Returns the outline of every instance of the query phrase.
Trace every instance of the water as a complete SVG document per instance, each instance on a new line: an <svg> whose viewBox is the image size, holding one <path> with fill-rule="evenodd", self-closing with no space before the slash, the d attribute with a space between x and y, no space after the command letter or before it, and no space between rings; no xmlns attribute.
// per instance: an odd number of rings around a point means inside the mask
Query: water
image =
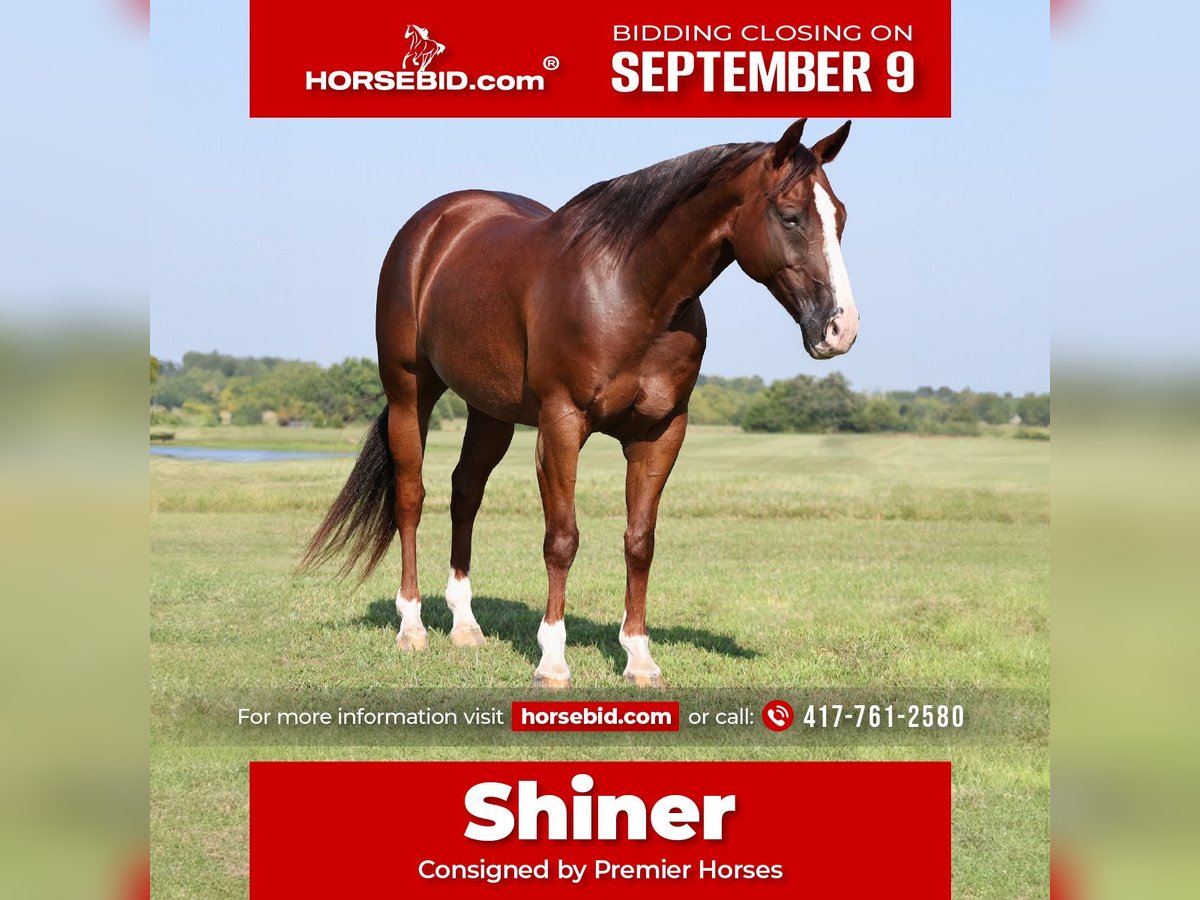
<svg viewBox="0 0 1200 900"><path fill-rule="evenodd" d="M317 452L247 449L222 449L187 446L165 445L150 446L150 455L193 461L251 462L291 461L353 457L353 453L331 452Z"/></svg>

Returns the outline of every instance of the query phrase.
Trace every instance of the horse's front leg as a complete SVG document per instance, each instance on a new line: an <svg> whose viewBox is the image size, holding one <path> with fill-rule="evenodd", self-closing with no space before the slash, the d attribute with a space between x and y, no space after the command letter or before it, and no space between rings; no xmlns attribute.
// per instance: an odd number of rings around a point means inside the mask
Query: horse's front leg
<svg viewBox="0 0 1200 900"><path fill-rule="evenodd" d="M627 653L627 663L624 673L626 680L640 686L662 688L666 686L659 667L651 657L646 626L646 598L649 573L654 555L656 521L661 494L678 455L685 434L687 412L675 416L645 439L622 444L627 462L626 496L627 506L627 527L624 538L627 579L625 613L619 635L620 643Z"/></svg>
<svg viewBox="0 0 1200 900"><path fill-rule="evenodd" d="M566 632L564 620L566 580L577 550L579 537L575 513L575 491L578 456L588 434L585 415L570 403L557 406L543 405L540 415L536 454L537 472L545 516L545 536L543 549L548 578L547 608L537 636L543 654L534 674L534 687L561 689L570 688L570 672L565 659Z"/></svg>

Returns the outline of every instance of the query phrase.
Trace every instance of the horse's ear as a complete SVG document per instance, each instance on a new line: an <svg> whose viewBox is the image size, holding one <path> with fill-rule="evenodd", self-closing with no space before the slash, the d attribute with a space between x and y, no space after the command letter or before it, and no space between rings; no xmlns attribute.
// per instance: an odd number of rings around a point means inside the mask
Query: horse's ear
<svg viewBox="0 0 1200 900"><path fill-rule="evenodd" d="M813 154L822 164L830 162L836 157L847 139L851 126L851 121L847 121L837 130L814 144L811 149Z"/></svg>
<svg viewBox="0 0 1200 900"><path fill-rule="evenodd" d="M801 118L790 125L775 145L774 156L774 167L779 168L792 159L800 143L807 118Z"/></svg>

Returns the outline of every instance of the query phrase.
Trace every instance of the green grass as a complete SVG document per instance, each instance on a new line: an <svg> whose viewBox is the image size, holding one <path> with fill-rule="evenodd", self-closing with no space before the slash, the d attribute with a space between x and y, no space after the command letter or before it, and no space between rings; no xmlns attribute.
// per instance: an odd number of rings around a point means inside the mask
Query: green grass
<svg viewBox="0 0 1200 900"><path fill-rule="evenodd" d="M364 430L363 426L351 425L341 429L305 428L287 428L276 425L235 426L234 427L178 426L152 430L165 430L174 432L173 444L214 448L246 448L280 450L307 451L349 452L355 451Z"/></svg>
<svg viewBox="0 0 1200 900"><path fill-rule="evenodd" d="M995 438L745 435L730 429L693 428L663 501L648 611L655 656L675 690L738 687L761 691L934 689L970 698L978 690L1007 691L1048 702L1049 446L1043 442ZM151 460L152 567L151 600L152 705L160 736L154 741L152 777L155 897L244 896L246 889L246 761L251 758L396 758L388 749L189 746L164 737L183 700L257 690L354 692L401 686L527 689L536 654L534 634L545 596L540 507L532 463L534 434L519 431L507 458L494 475L477 526L472 576L478 617L491 640L477 652L451 648L442 591L447 566L449 481L461 433L432 432L424 472L428 496L418 544L431 645L423 655L399 656L393 647L397 553L364 585L340 584L327 575L291 578L295 557L349 471L348 458L258 465ZM1044 897L1048 847L1048 720L1040 715L1002 739L904 745L613 746L427 747L421 758L950 758L954 763L955 894L959 897ZM585 450L577 486L581 547L569 584L568 657L577 686L624 692L616 633L623 597L623 461L614 442L596 436ZM180 428L176 443L340 450L357 440L358 432Z"/></svg>

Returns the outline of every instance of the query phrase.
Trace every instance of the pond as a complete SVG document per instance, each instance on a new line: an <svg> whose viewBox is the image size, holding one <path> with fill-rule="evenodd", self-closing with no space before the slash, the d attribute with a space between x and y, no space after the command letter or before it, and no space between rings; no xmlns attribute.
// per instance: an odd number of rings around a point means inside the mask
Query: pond
<svg viewBox="0 0 1200 900"><path fill-rule="evenodd" d="M235 448L212 448L188 446L162 445L150 447L150 455L192 461L249 462L262 462L308 460L353 457L353 453L336 452L271 450Z"/></svg>

